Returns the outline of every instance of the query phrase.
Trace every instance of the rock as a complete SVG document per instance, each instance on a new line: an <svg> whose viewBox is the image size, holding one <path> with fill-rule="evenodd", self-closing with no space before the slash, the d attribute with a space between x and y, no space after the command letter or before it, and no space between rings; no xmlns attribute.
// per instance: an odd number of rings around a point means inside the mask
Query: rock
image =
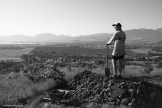
<svg viewBox="0 0 162 108"><path fill-rule="evenodd" d="M125 90L118 88L115 89L111 91L110 91L109 95L113 97L121 97L125 91Z"/></svg>
<svg viewBox="0 0 162 108"><path fill-rule="evenodd" d="M119 89L121 87L119 83L117 86Z"/></svg>
<svg viewBox="0 0 162 108"><path fill-rule="evenodd" d="M131 102L135 102L136 100L134 97L131 101Z"/></svg>
<svg viewBox="0 0 162 108"><path fill-rule="evenodd" d="M134 93L134 89L128 89L128 90L131 94Z"/></svg>
<svg viewBox="0 0 162 108"><path fill-rule="evenodd" d="M109 86L106 90L106 92L110 92L111 90L111 88Z"/></svg>
<svg viewBox="0 0 162 108"><path fill-rule="evenodd" d="M109 102L106 104L113 106L117 105L117 102ZM110 108L112 108L111 106Z"/></svg>
<svg viewBox="0 0 162 108"><path fill-rule="evenodd" d="M106 87L108 86L106 82L103 82L103 87L107 88Z"/></svg>
<svg viewBox="0 0 162 108"><path fill-rule="evenodd" d="M105 89L102 90L105 92L110 92L111 90L111 88L109 87Z"/></svg>
<svg viewBox="0 0 162 108"><path fill-rule="evenodd" d="M117 80L105 79L101 80L101 77L103 76L98 76L94 73L85 73L84 74L80 74L75 80L74 79L72 84L74 91L71 95L71 99L79 99L77 100L92 102L92 101L96 102L100 104L108 104L113 103L110 105L114 105L115 107L119 105L123 105L125 107L132 107L130 106L137 107L148 108L148 106L154 105L154 104L157 100L157 95L158 93L156 89L156 85L153 89L153 85L149 83L145 82L143 83L139 80L134 79L134 80L128 78L128 79ZM88 77L83 77L83 76L87 76ZM158 107L158 108L162 108L162 107ZM93 82L95 83L90 83ZM77 88L80 87L82 88ZM117 104L112 104L115 103Z"/></svg>
<svg viewBox="0 0 162 108"><path fill-rule="evenodd" d="M129 92L128 91L124 91L124 93L120 96L118 97L122 99L124 98L128 98L131 97Z"/></svg>
<svg viewBox="0 0 162 108"><path fill-rule="evenodd" d="M130 100L129 98L124 98L126 99L122 99L121 104L125 105L129 105L127 104L131 101Z"/></svg>
<svg viewBox="0 0 162 108"><path fill-rule="evenodd" d="M133 107L134 106L133 102L132 102L128 104L129 107Z"/></svg>
<svg viewBox="0 0 162 108"><path fill-rule="evenodd" d="M102 106L100 104L93 102L89 103L88 103L82 106L82 107L87 108L101 108ZM74 108L73 106L72 108Z"/></svg>
<svg viewBox="0 0 162 108"><path fill-rule="evenodd" d="M111 102L115 102L117 100L113 97L111 97L107 99L109 100L107 101Z"/></svg>
<svg viewBox="0 0 162 108"><path fill-rule="evenodd" d="M123 89L127 89L128 88L127 85L121 85L120 88Z"/></svg>
<svg viewBox="0 0 162 108"><path fill-rule="evenodd" d="M119 104L115 101L114 103L113 101L113 106L117 105Z"/></svg>
<svg viewBox="0 0 162 108"><path fill-rule="evenodd" d="M142 91L138 88L136 92L138 96L141 92Z"/></svg>
<svg viewBox="0 0 162 108"><path fill-rule="evenodd" d="M121 87L121 85L125 85L125 82L121 82L120 85Z"/></svg>
<svg viewBox="0 0 162 108"><path fill-rule="evenodd" d="M51 108L51 103L45 103L44 106L44 108Z"/></svg>
<svg viewBox="0 0 162 108"><path fill-rule="evenodd" d="M156 95L156 92L151 92L150 95L151 99L154 99Z"/></svg>
<svg viewBox="0 0 162 108"><path fill-rule="evenodd" d="M111 81L108 85L108 87L111 87L113 84Z"/></svg>
<svg viewBox="0 0 162 108"><path fill-rule="evenodd" d="M135 92L134 94L133 92L131 95L131 98L135 98L136 96Z"/></svg>
<svg viewBox="0 0 162 108"><path fill-rule="evenodd" d="M117 98L116 99L117 101L117 105L120 105L121 103L121 99Z"/></svg>
<svg viewBox="0 0 162 108"><path fill-rule="evenodd" d="M48 93L49 98L53 101L55 102L60 101L60 99L58 95L54 93Z"/></svg>
<svg viewBox="0 0 162 108"><path fill-rule="evenodd" d="M129 107L124 105L120 105L120 107L118 108L129 108Z"/></svg>

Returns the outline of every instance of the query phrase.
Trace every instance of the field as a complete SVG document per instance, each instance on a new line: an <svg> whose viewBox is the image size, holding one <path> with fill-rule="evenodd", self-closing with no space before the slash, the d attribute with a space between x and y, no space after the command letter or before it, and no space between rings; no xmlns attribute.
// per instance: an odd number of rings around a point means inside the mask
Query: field
<svg viewBox="0 0 162 108"><path fill-rule="evenodd" d="M106 49L97 49L93 48L95 49L87 48L83 48L72 46L63 46L59 47L55 46L40 46L42 47L38 47L32 51L35 52L47 52L45 53L55 52L59 54L63 53L72 54L82 54L80 55L89 54L98 54L105 55L106 53Z"/></svg>
<svg viewBox="0 0 162 108"><path fill-rule="evenodd" d="M0 61L3 61L12 60L16 62L22 61L21 56L21 55L26 54L28 54L30 52L43 52L50 53L54 52L58 54L66 54L87 55L96 55L105 56L106 54L106 48L99 49L97 48L83 48L75 46L60 46L62 47L54 46L46 46L36 47L35 49L35 46L25 45L28 47L18 48L17 49L17 44L15 49L15 47L11 48L5 47L7 46L0 47ZM136 56L137 53L143 54L147 54L149 50L150 49L135 49L131 50L127 50L127 55L130 56ZM112 48L109 48L108 52L109 54L107 55L111 56L112 50Z"/></svg>
<svg viewBox="0 0 162 108"><path fill-rule="evenodd" d="M125 68L125 70L122 74L122 76L129 77L133 77L148 76L154 76L161 75L162 77L162 68L160 68L152 67L154 68L152 72L149 74L145 74L141 72L142 68L143 67L139 66L126 65ZM92 69L82 68L72 67L71 71L69 71L67 67L61 68L58 69L60 70L65 73L65 74L67 78L71 78L78 74L79 73L85 70L85 69L91 71L91 72L104 75L105 73L105 67L103 66L99 66L99 67ZM111 63L109 66L111 74L113 74L113 71Z"/></svg>
<svg viewBox="0 0 162 108"><path fill-rule="evenodd" d="M16 45L16 48L9 48L5 46L2 47L4 48L0 48L0 61L14 60L12 61L17 62L18 62L22 61L21 56L21 55L26 54L30 53L28 52L34 52L32 53L38 52L51 53L53 52L57 54L65 54L82 55L88 55L92 56L97 55L104 57L106 54L106 49L84 48L79 47L75 46L60 46L62 47L54 46L41 46L34 48L36 47L30 47L30 45L26 46L28 47L19 48L18 49ZM126 70L125 68L127 75L131 74L130 75L138 76L143 75L140 73L141 67L141 66L126 65ZM150 49L139 48L138 49L134 49L130 51L127 51L127 55L130 56L134 56L138 53L143 54L147 54L149 50ZM98 72L102 74L104 74L104 67L101 67L99 68L91 70L94 72ZM158 73L159 75L162 70L160 69L162 68L158 69L156 68L156 64L155 67L153 64L154 70L152 73L153 75L153 73L157 75ZM84 70L80 68L78 69L75 68L74 71L69 73L70 74L74 74L79 71L80 71ZM112 47L108 52L110 57L112 52ZM143 61L137 61L137 63L141 62ZM67 71L67 69L62 69L65 71ZM112 70L112 65L111 67L111 72ZM110 60L109 62L111 62ZM111 63L110 64L111 66Z"/></svg>
<svg viewBox="0 0 162 108"><path fill-rule="evenodd" d="M130 50L136 53L143 54L147 54L149 53L147 52L151 50L147 48L139 48L138 49L134 49Z"/></svg>
<svg viewBox="0 0 162 108"><path fill-rule="evenodd" d="M0 61L14 60L12 61L17 62L22 61L21 57L20 59L21 55L26 54L27 54L35 48L24 48L22 49L0 49Z"/></svg>
<svg viewBox="0 0 162 108"><path fill-rule="evenodd" d="M55 46L43 46L35 48L32 52L41 52L50 53L54 52L58 54L63 54L61 53L69 54L84 55L98 55L105 56L106 54L106 47L101 49L97 48L85 48L74 46L59 46L61 47ZM127 50L127 55L135 55L135 53L131 51ZM111 56L112 50L112 48L109 48L108 53L109 56Z"/></svg>

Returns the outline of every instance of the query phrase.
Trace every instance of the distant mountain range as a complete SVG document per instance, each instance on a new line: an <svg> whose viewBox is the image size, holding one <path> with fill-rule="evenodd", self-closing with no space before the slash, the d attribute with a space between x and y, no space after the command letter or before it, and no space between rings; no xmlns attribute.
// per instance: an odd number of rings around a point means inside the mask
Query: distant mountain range
<svg viewBox="0 0 162 108"><path fill-rule="evenodd" d="M161 32L162 34L162 28L159 28L155 31Z"/></svg>
<svg viewBox="0 0 162 108"><path fill-rule="evenodd" d="M111 34L105 33L101 33L88 35L84 35L72 37L70 36L61 35L57 35L49 33L43 33L35 36L18 35L8 36L0 36L0 43L47 43L45 44L52 43L64 43L81 42L87 42L104 41L108 41L108 39L113 35ZM155 30L149 29L145 29L141 28L143 29L135 29L127 30L125 31L127 36L127 42L143 42L152 43L156 43L160 41L162 41L162 28L157 29Z"/></svg>

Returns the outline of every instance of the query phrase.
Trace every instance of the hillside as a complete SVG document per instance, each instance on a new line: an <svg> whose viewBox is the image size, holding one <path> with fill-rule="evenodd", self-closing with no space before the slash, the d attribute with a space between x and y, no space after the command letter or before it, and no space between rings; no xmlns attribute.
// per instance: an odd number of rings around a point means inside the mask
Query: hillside
<svg viewBox="0 0 162 108"><path fill-rule="evenodd" d="M75 36L75 37L63 35L57 35L49 33L43 33L33 36L20 35L6 36L0 36L0 43L43 43L47 44L60 43L79 43L86 42L107 41L112 35L113 34L104 33L100 33L87 35ZM125 31L127 36L127 43L138 42L155 43L161 40L162 40L162 29L160 28L156 30L148 29L137 29L127 30Z"/></svg>
<svg viewBox="0 0 162 108"><path fill-rule="evenodd" d="M158 29L155 30L162 33L162 28L158 28Z"/></svg>
<svg viewBox="0 0 162 108"><path fill-rule="evenodd" d="M132 40L137 41L135 40L139 41L142 41L150 43L155 43L159 41L160 40L162 40L162 33L159 32L155 30L149 29L135 29L131 30L125 31L127 35L127 38L130 40Z"/></svg>
<svg viewBox="0 0 162 108"><path fill-rule="evenodd" d="M6 36L0 36L0 42L1 44L5 43L4 44L6 43L8 44L12 43L10 44L15 43L19 43L17 44L22 43L28 44L39 43L37 44L46 43L50 43L50 42L54 43L63 42L67 42L71 40L71 37L69 36L57 35L49 33L44 33L40 34L33 36L20 35Z"/></svg>
<svg viewBox="0 0 162 108"><path fill-rule="evenodd" d="M139 43L155 43L159 41L160 40L162 40L162 32L158 32L160 31L160 29L156 30L148 29L133 29L131 30L127 30L125 31L127 36L127 42L130 43L134 42ZM85 36L80 36L75 38L75 41L78 40L78 42L88 42L92 41L90 42L99 41L105 41L109 39L112 35L113 34L100 33L98 34L91 35Z"/></svg>
<svg viewBox="0 0 162 108"><path fill-rule="evenodd" d="M162 41L160 41L156 43L159 45L162 45Z"/></svg>
<svg viewBox="0 0 162 108"><path fill-rule="evenodd" d="M98 33L98 34L84 35L76 37L73 38L73 42L77 41L82 42L87 42L100 41L104 41L109 39L112 35L113 34L103 33Z"/></svg>

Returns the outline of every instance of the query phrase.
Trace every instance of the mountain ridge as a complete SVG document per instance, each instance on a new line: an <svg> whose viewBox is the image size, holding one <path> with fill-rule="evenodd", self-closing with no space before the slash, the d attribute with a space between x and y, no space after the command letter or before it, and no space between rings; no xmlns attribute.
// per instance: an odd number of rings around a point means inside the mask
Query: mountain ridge
<svg viewBox="0 0 162 108"><path fill-rule="evenodd" d="M0 43L7 42L27 43L35 43L33 42L40 43L49 43L47 42L54 43L62 43L71 42L69 43L76 42L86 42L103 41L108 40L112 35L114 33L99 33L87 35L82 35L74 37L66 35L57 35L50 33L42 33L34 36L20 35L2 36L0 36ZM155 30L151 29L140 28L142 29L137 29L125 30L125 32L127 36L127 40L130 42L135 41L144 41L150 43L156 43L162 40L162 28L159 28Z"/></svg>

